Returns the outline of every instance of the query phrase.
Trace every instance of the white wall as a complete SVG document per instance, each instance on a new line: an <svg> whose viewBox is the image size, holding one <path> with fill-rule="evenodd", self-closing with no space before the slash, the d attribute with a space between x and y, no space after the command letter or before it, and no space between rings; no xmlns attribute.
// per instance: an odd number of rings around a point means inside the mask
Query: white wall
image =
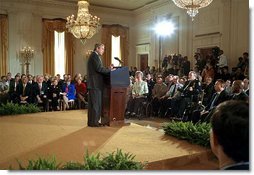
<svg viewBox="0 0 254 175"><path fill-rule="evenodd" d="M151 29L155 24L157 18L166 14L171 14L171 18L175 23L178 28L174 35L169 38L164 38L162 48L163 56L166 54L179 53L184 56L187 55L193 64L193 56L197 49L197 48L201 48L217 46L224 50L225 55L229 58L229 66L232 67L236 65L238 61L238 57L242 55L242 53L249 50L249 13L248 0L215 0L207 7L199 10L199 14L191 22L191 18L187 15L186 10L176 7L172 1L164 0L160 0L143 8L135 11L135 15L136 23L134 27L136 36L136 45L149 44L151 49L146 53L149 53L149 65L154 66L159 57L159 43L158 38ZM131 62L138 64L138 53L136 50L136 59Z"/></svg>

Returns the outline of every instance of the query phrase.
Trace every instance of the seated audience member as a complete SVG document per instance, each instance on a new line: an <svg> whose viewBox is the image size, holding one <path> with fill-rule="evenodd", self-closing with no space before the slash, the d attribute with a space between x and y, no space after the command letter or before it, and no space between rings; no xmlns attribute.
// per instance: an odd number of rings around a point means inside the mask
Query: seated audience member
<svg viewBox="0 0 254 175"><path fill-rule="evenodd" d="M43 109L44 111L48 111L48 87L46 83L44 81L44 77L41 75L39 75L37 79L37 83L36 81L33 86L34 90L33 89L34 95L34 103L39 105L43 105Z"/></svg>
<svg viewBox="0 0 254 175"><path fill-rule="evenodd" d="M159 75L156 79L156 83L152 91L152 99L153 97L152 103L153 111L155 116L158 116L158 112L159 112L160 105L159 101L163 98L167 91L167 86L163 81L162 77L160 76Z"/></svg>
<svg viewBox="0 0 254 175"><path fill-rule="evenodd" d="M28 79L28 83L32 84L36 82L36 81L33 80L33 76L30 74L27 75Z"/></svg>
<svg viewBox="0 0 254 175"><path fill-rule="evenodd" d="M215 75L215 70L214 69L210 63L207 63L204 69L203 69L201 74L203 81L207 81L205 80L209 77L211 77L213 80Z"/></svg>
<svg viewBox="0 0 254 175"><path fill-rule="evenodd" d="M26 75L23 75L21 81L22 82L17 85L17 91L19 98L19 103L24 104L31 103L34 101L32 100L33 94L33 89L32 84L28 83L28 79Z"/></svg>
<svg viewBox="0 0 254 175"><path fill-rule="evenodd" d="M225 85L225 89L228 94L231 95L232 93L231 81L230 80L226 80Z"/></svg>
<svg viewBox="0 0 254 175"><path fill-rule="evenodd" d="M149 101L152 99L152 91L154 87L155 83L153 79L152 78L151 74L149 72L146 76L146 81L148 86L148 90L149 92L147 97Z"/></svg>
<svg viewBox="0 0 254 175"><path fill-rule="evenodd" d="M243 81L239 80L235 80L232 85L232 94L233 92L232 99L234 100L238 100L247 101L245 102L249 101L249 98L247 94L245 93L243 87L244 89L244 85Z"/></svg>
<svg viewBox="0 0 254 175"><path fill-rule="evenodd" d="M202 104L205 106L207 106L208 103L215 91L213 81L212 83L212 79L211 77L207 77L205 81L205 83L203 87L204 91L204 94Z"/></svg>
<svg viewBox="0 0 254 175"><path fill-rule="evenodd" d="M220 75L220 78L225 81L230 80L231 76L228 69L228 66L226 66L222 68L222 71Z"/></svg>
<svg viewBox="0 0 254 175"><path fill-rule="evenodd" d="M243 89L245 93L249 96L249 81L246 77L243 81L244 85Z"/></svg>
<svg viewBox="0 0 254 175"><path fill-rule="evenodd" d="M148 90L147 82L143 81L143 73L140 71L136 71L135 76L135 82L132 86L132 90L131 92L132 96L129 100L127 104L126 114L125 115L127 116L131 114L131 116L135 117L137 115L138 109L138 108L143 101L145 101L146 97L147 96L149 91Z"/></svg>
<svg viewBox="0 0 254 175"><path fill-rule="evenodd" d="M228 93L226 92L225 87L225 83L222 79L218 79L215 83L214 87L215 91L215 92L209 102L204 111L201 112L201 121L209 122L210 120L210 118L214 111L215 107L221 103L230 99L230 97Z"/></svg>
<svg viewBox="0 0 254 175"><path fill-rule="evenodd" d="M87 100L86 102L87 96L87 87L85 83L83 83L81 77L78 79L76 79L77 83L75 84L76 92L76 96L78 100L78 106L80 110L81 106L81 102L84 102L82 103L87 104Z"/></svg>
<svg viewBox="0 0 254 175"><path fill-rule="evenodd" d="M177 97L178 92L180 92L177 90L183 87L183 85L179 83L179 77L177 76L173 76L173 83L170 88L162 98L161 96L160 105L159 115L162 117L165 117L166 113L169 107L170 109L171 107L171 100Z"/></svg>
<svg viewBox="0 0 254 175"><path fill-rule="evenodd" d="M222 103L216 108L214 113L211 118L212 128L210 134L210 142L211 148L213 152L219 160L219 168L223 170L249 170L249 155L250 157L249 148L249 107L248 103L241 101L237 101L231 100L233 101L227 101Z"/></svg>
<svg viewBox="0 0 254 175"><path fill-rule="evenodd" d="M51 103L52 105L52 109L56 111L59 110L60 110L59 104L60 94L61 90L59 86L58 87L58 82L57 78L56 78L52 80L52 85L49 87L48 94L49 99L53 102Z"/></svg>
<svg viewBox="0 0 254 175"><path fill-rule="evenodd" d="M77 83L80 78L82 82L82 75L80 73L76 73L78 74L75 74L73 82L74 82L75 85Z"/></svg>
<svg viewBox="0 0 254 175"><path fill-rule="evenodd" d="M7 77L5 76L1 76L0 87L0 104L2 103L6 104L8 99L9 99L9 96L8 91L9 87L7 81Z"/></svg>
<svg viewBox="0 0 254 175"><path fill-rule="evenodd" d="M64 93L62 93L63 97L63 102L64 110L67 109L69 109L69 106L68 101L73 100L73 102L76 98L76 94L75 96L76 92L75 85L70 82L72 81L70 76L68 77L67 78L67 82L63 84L62 92Z"/></svg>
<svg viewBox="0 0 254 175"><path fill-rule="evenodd" d="M51 85L51 78L49 74L45 74L44 77L44 81L47 85L48 89Z"/></svg>
<svg viewBox="0 0 254 175"><path fill-rule="evenodd" d="M181 97L176 99L172 101L172 113L175 117L180 118L184 117L183 116L183 114L188 104L188 103L197 102L198 102L198 97L202 90L200 81L197 79L197 75L196 72L192 71L190 71L188 76L188 80L182 88L178 90L181 92Z"/></svg>
<svg viewBox="0 0 254 175"><path fill-rule="evenodd" d="M232 80L243 80L245 77L241 69L242 68L237 68L235 73L232 77Z"/></svg>
<svg viewBox="0 0 254 175"><path fill-rule="evenodd" d="M17 87L19 83L20 77L19 75L15 75L15 76L14 80L10 81L9 93L9 97L10 101L14 103L18 103L20 101L18 100L19 98L17 90Z"/></svg>

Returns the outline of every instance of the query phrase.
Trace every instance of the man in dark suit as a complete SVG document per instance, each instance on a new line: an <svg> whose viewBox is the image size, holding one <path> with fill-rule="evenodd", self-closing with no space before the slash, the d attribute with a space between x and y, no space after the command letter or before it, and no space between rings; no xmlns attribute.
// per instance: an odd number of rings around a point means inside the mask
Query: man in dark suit
<svg viewBox="0 0 254 175"><path fill-rule="evenodd" d="M32 103L32 94L33 96L32 84L28 83L28 79L26 75L25 74L22 78L21 83L20 82L17 86L17 90L19 98L19 101L21 104Z"/></svg>
<svg viewBox="0 0 254 175"><path fill-rule="evenodd" d="M38 81L33 84L34 93L33 96L34 103L38 105L42 104L43 105L43 109L44 111L48 111L48 87L46 83L45 84L44 79L42 75L41 75L39 76L38 76L37 80Z"/></svg>
<svg viewBox="0 0 254 175"><path fill-rule="evenodd" d="M14 103L18 103L19 99L18 101L19 98L17 90L17 87L19 83L20 77L19 75L15 75L15 79L11 80L10 82L9 89L9 93L8 91L9 95L10 101Z"/></svg>
<svg viewBox="0 0 254 175"><path fill-rule="evenodd" d="M221 103L230 99L230 97L226 90L225 89L225 81L221 80L223 79L218 79L215 83L214 88L216 92L213 95L211 99L205 109L205 111L202 111L201 114L201 121L210 122L210 119L214 111L215 107Z"/></svg>
<svg viewBox="0 0 254 175"><path fill-rule="evenodd" d="M210 142L211 148L213 152L219 160L219 168L223 170L249 170L249 137L249 104L243 101L231 100L233 101L227 101L222 103L216 108L214 113L211 119L212 128L210 134Z"/></svg>
<svg viewBox="0 0 254 175"><path fill-rule="evenodd" d="M93 127L98 127L103 125L99 122L101 115L102 111L102 107L103 87L104 86L103 77L109 74L111 70L107 68L103 67L102 61L100 57L101 56L103 55L104 51L104 45L102 44L95 44L95 47L88 60L87 68L88 72L87 83L88 87L88 95L89 93L88 100L88 126Z"/></svg>

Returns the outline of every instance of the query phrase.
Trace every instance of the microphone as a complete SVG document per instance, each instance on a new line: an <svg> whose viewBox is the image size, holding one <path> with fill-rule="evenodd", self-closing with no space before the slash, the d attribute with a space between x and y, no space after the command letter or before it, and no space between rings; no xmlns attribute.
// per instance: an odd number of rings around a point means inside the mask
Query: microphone
<svg viewBox="0 0 254 175"><path fill-rule="evenodd" d="M117 57L115 57L113 58L121 63L122 63L124 62Z"/></svg>

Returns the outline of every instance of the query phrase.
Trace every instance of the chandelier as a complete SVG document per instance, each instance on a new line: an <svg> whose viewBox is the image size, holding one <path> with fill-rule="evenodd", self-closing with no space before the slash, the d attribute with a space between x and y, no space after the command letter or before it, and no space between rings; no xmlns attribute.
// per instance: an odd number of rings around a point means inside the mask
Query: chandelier
<svg viewBox="0 0 254 175"><path fill-rule="evenodd" d="M187 9L187 13L192 19L193 22L194 18L198 13L198 9L208 6L213 0L172 0L175 4L177 6L180 8Z"/></svg>
<svg viewBox="0 0 254 175"><path fill-rule="evenodd" d="M72 15L67 17L66 27L70 33L71 32L76 38L80 39L83 44L85 44L86 40L91 38L99 29L100 25L99 22L100 20L101 19L96 16L92 16L89 12L88 8L89 4L87 1L81 0L79 1L78 2L78 11L76 20L75 21L73 13Z"/></svg>

